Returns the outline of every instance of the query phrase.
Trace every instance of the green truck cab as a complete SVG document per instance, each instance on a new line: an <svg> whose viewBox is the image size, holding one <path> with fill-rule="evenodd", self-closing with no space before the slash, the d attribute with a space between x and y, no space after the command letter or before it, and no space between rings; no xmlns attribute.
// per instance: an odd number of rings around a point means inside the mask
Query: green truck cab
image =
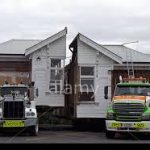
<svg viewBox="0 0 150 150"><path fill-rule="evenodd" d="M150 84L145 80L147 79L139 78L134 78L130 79L126 79L116 85L115 91L112 100L107 109L105 124L106 122L106 137L110 138L114 137L116 132L141 132L150 133ZM107 91L105 88L105 98L107 98Z"/></svg>

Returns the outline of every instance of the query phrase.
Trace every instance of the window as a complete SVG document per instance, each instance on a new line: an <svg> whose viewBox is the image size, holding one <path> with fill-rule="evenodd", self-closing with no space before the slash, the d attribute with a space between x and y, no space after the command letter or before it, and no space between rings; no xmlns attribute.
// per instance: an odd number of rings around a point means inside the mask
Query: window
<svg viewBox="0 0 150 150"><path fill-rule="evenodd" d="M51 75L51 80L55 80L53 81L58 80L62 80L63 74L63 70L53 69L51 69L51 73L50 77Z"/></svg>
<svg viewBox="0 0 150 150"><path fill-rule="evenodd" d="M89 67L83 66L85 67L81 67L80 80L80 101L93 101L94 99L94 88L95 90L94 83L94 79L95 75L94 71L94 67L91 67L87 66Z"/></svg>
<svg viewBox="0 0 150 150"><path fill-rule="evenodd" d="M94 79L88 78L82 78L81 81L81 88L82 86L81 92L93 92L94 88Z"/></svg>
<svg viewBox="0 0 150 150"><path fill-rule="evenodd" d="M63 71L64 62L63 64L64 61L60 59L51 59L50 64L51 64L50 67L51 65L50 70L50 82L49 89L51 93L58 93L56 94L60 93L61 94L63 87L64 69Z"/></svg>
<svg viewBox="0 0 150 150"><path fill-rule="evenodd" d="M61 82L55 81L51 81L50 84L49 88L52 93L59 93L61 90Z"/></svg>
<svg viewBox="0 0 150 150"><path fill-rule="evenodd" d="M63 60L59 59L51 59L51 67L54 68L60 68L64 66L63 64Z"/></svg>
<svg viewBox="0 0 150 150"><path fill-rule="evenodd" d="M142 87L136 86L117 86L115 93L116 96L121 95L138 95L149 96L150 91L150 87L148 86L140 86Z"/></svg>
<svg viewBox="0 0 150 150"><path fill-rule="evenodd" d="M92 76L94 76L94 67L81 67L81 75Z"/></svg>
<svg viewBox="0 0 150 150"><path fill-rule="evenodd" d="M57 68L60 67L61 67L61 60L59 59L51 59L51 67L52 67L56 68L57 66Z"/></svg>

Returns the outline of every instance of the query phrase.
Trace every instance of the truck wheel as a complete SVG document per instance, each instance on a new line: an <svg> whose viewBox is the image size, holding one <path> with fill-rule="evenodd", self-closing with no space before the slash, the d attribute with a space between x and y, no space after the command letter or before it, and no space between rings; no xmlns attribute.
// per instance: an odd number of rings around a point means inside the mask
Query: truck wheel
<svg viewBox="0 0 150 150"><path fill-rule="evenodd" d="M38 134L39 129L38 124L34 126L31 126L29 131L31 136L37 136Z"/></svg>
<svg viewBox="0 0 150 150"><path fill-rule="evenodd" d="M106 137L109 138L114 138L115 134L115 132L111 131L106 131Z"/></svg>

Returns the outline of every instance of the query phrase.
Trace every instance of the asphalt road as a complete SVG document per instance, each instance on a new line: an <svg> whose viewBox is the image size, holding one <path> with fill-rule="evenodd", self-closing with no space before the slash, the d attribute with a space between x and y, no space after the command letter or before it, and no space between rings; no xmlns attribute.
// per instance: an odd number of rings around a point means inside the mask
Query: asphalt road
<svg viewBox="0 0 150 150"><path fill-rule="evenodd" d="M4 133L0 135L0 143L64 143L68 144L77 143L100 143L104 144L111 143L143 143L150 143L150 136L146 135L138 135L138 136L130 134L124 135L116 134L115 138L113 139L107 139L104 132L96 132L88 131L80 132L82 131L65 130L59 131L61 130L55 131L45 130L41 131L40 131L38 136L29 136L29 135L25 133L21 133L23 134L17 136L17 133L14 133L10 135L10 133Z"/></svg>

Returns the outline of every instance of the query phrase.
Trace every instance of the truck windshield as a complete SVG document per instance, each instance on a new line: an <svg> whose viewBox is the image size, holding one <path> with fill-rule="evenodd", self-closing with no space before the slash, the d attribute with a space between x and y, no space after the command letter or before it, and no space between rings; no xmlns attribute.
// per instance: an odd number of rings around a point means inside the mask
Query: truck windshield
<svg viewBox="0 0 150 150"><path fill-rule="evenodd" d="M150 96L150 86L141 86L143 87L139 86L133 86L135 87L127 86L117 86L116 90L115 91L115 96L124 95L137 95L146 96Z"/></svg>
<svg viewBox="0 0 150 150"><path fill-rule="evenodd" d="M27 94L27 89L28 91L27 87L2 87L1 90L1 94L2 96L11 95L13 93L15 93L15 95L25 95L26 92Z"/></svg>

